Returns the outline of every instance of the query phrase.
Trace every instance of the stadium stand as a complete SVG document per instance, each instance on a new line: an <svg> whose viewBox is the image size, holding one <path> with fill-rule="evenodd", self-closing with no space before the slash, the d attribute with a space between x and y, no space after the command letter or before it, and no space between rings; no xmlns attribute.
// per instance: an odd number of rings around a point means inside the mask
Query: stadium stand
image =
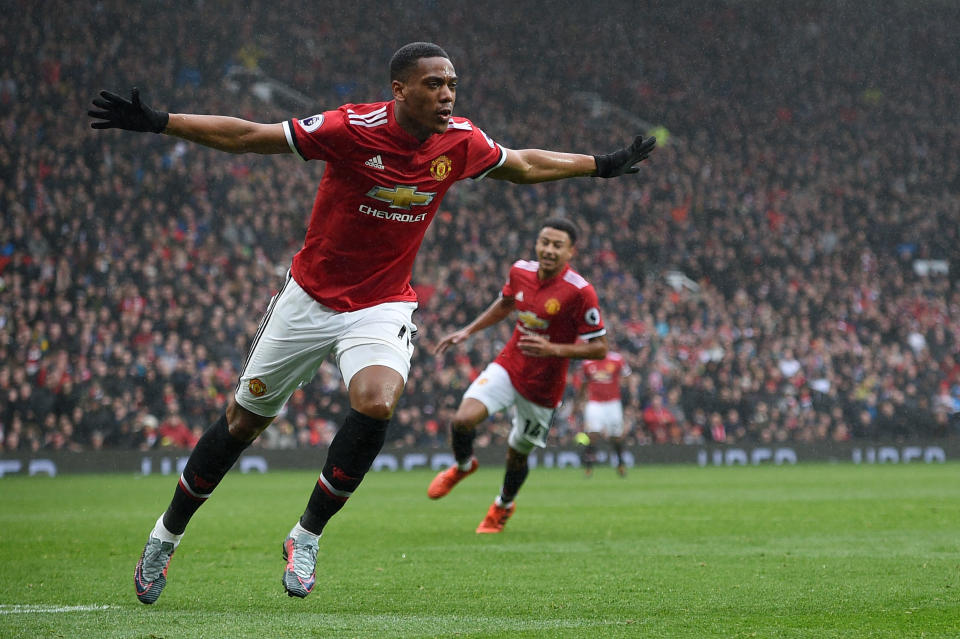
<svg viewBox="0 0 960 639"><path fill-rule="evenodd" d="M321 167L285 157L228 156L160 136L91 132L85 112L96 92L140 86L149 103L173 111L221 113L270 122L388 96L388 56L408 39L436 40L450 52L462 81L457 109L505 146L593 150L619 146L643 126L657 127L662 144L635 180L589 180L511 188L479 182L456 187L428 233L413 278L421 297L420 342L404 398L391 426L387 445L444 447L446 423L465 387L508 337L508 326L489 331L438 359L431 344L478 313L499 288L511 260L531 253L533 234L542 218L559 213L579 221L586 237L573 265L597 286L614 346L633 368L626 399L633 446L654 443L641 414L657 394L677 421L658 441L674 443L901 440L960 435L960 49L960 5L946 2L758 2L590 3L549 3L549 28L534 20L548 4L522 0L489 8L410 1L389 20L373 19L362 3L340 3L323 11L285 0L240 3L101 0L66 11L63 3L2 0L0 7L0 193L0 440L3 450L187 447L221 413L259 319L300 244ZM279 448L326 446L347 404L338 372L327 363L256 445ZM476 444L502 444L507 428L503 417L488 421ZM566 444L579 427L570 400L553 437Z"/></svg>

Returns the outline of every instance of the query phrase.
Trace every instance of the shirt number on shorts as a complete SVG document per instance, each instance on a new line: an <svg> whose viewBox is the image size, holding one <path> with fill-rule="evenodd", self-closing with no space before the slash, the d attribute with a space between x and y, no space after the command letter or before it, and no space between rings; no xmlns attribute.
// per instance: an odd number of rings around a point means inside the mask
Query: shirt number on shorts
<svg viewBox="0 0 960 639"><path fill-rule="evenodd" d="M546 434L547 428L539 423L534 423L526 419L523 428L523 433L527 438L538 441L543 440Z"/></svg>

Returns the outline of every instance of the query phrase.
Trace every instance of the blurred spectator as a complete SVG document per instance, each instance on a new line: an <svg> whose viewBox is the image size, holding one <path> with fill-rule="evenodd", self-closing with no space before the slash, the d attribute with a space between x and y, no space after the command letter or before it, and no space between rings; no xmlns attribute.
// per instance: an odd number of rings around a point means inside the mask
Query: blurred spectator
<svg viewBox="0 0 960 639"><path fill-rule="evenodd" d="M677 428L676 418L670 410L663 405L663 398L659 395L654 395L649 404L643 411L643 426L653 443L666 443L671 441L672 431Z"/></svg>

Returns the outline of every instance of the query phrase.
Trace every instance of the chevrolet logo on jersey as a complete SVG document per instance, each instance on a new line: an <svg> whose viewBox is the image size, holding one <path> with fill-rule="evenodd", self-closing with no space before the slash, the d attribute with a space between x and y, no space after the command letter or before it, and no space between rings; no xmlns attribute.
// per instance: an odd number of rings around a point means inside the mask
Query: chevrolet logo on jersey
<svg viewBox="0 0 960 639"><path fill-rule="evenodd" d="M593 377L594 381L605 383L611 382L613 378L613 370L609 368L605 370L597 370Z"/></svg>
<svg viewBox="0 0 960 639"><path fill-rule="evenodd" d="M376 186L367 193L367 196L377 200L389 203L391 208L409 209L413 206L423 206L430 203L436 194L431 192L422 192L417 190L415 186L398 185L392 189L386 187Z"/></svg>
<svg viewBox="0 0 960 639"><path fill-rule="evenodd" d="M530 311L522 311L517 314L518 322L525 328L531 330L537 330L541 331L546 330L549 326L549 321L543 319L539 317L534 313Z"/></svg>

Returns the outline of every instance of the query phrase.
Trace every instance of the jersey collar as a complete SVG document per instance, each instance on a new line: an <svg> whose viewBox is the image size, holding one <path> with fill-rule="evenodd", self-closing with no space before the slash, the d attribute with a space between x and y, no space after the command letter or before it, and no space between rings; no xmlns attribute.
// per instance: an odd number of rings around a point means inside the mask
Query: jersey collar
<svg viewBox="0 0 960 639"><path fill-rule="evenodd" d="M400 145L413 149L418 149L431 143L437 134L433 134L422 142L399 125L395 115L396 101L395 98L388 103L387 113L388 115L388 126L391 130L395 134Z"/></svg>
<svg viewBox="0 0 960 639"><path fill-rule="evenodd" d="M571 268L569 262L557 274L547 278L541 280L539 276L539 267L536 275L538 283L542 287L554 282L563 277L566 273Z"/></svg>

